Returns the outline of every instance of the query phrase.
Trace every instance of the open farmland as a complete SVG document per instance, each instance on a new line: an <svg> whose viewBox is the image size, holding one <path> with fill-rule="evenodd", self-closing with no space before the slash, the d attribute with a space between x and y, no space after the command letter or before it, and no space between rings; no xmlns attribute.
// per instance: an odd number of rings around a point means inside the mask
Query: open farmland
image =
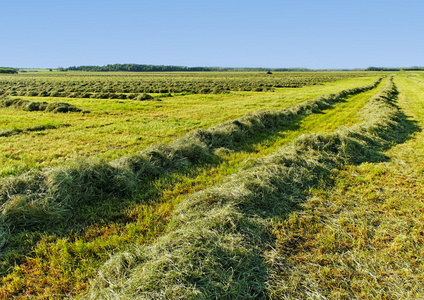
<svg viewBox="0 0 424 300"><path fill-rule="evenodd" d="M420 128L424 120L422 73L389 73L345 73L278 73L270 75L251 73L154 74L138 76L74 75L5 75L0 78L4 99L30 100L19 107L0 107L1 210L0 231L2 285L0 295L5 298L61 298L68 297L101 299L162 298L188 299L199 298L341 298L423 298L422 223L423 163L424 155ZM65 102L86 112L33 111L28 104Z"/></svg>
<svg viewBox="0 0 424 300"><path fill-rule="evenodd" d="M1 76L0 83L7 96L38 102L66 102L91 113L85 114L50 114L42 112L7 109L0 109L0 136L2 140L0 152L1 169L0 174L13 174L20 170L57 165L76 158L95 155L108 160L112 160L141 150L152 144L169 143L172 139L198 128L206 128L230 120L235 119L247 113L259 110L278 109L328 93L363 85L371 80L362 73L340 73L296 74L284 73L271 78L265 74L236 73L224 74L217 73L196 75L170 74L168 80L166 74L159 73L155 75L127 76L38 75ZM155 98L144 101L132 99L108 99L51 97L54 93L50 89L56 86L67 90L71 93L93 82L116 95L125 91L125 86L140 84L148 86L176 82L186 86L186 94L151 94ZM277 87L289 83L305 88L275 88L276 92L248 92L236 90L218 94L193 94L199 81L209 85L212 90L227 80L239 82L248 86L250 80L258 85L273 81ZM21 96L36 94L27 92L33 89L42 95L39 89L44 87L47 97ZM24 130L38 127L59 127L61 130ZM6 139L1 133L20 132L20 134L10 134ZM134 94L136 98L143 94L145 90L134 90L141 93ZM327 80L332 82L323 84Z"/></svg>

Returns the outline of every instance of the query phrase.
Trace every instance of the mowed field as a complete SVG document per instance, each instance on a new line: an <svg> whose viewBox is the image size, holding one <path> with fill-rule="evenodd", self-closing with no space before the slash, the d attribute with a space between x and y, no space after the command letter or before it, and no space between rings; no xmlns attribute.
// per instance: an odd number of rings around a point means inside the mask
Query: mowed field
<svg viewBox="0 0 424 300"><path fill-rule="evenodd" d="M325 74L312 75L319 79L309 84L310 74L298 78L294 76L288 84L300 83L308 85L303 88L282 88L269 86L276 92L233 91L229 90L219 94L195 94L189 91L197 92L196 84L221 84L226 77L212 73L211 75L199 74L198 78L203 80L193 81L198 77L169 74L173 82L185 82L187 86L179 91L185 93L172 93L170 98L168 93L149 93L156 98L148 101L128 99L109 99L115 95L124 95L118 92L171 91L165 87L150 90L137 86L138 90L130 90L123 87L140 82L148 82L143 85L171 84L163 79L167 76L160 73L155 75L135 76L87 76L75 75L71 76L23 75L18 77L4 76L4 93L16 98L46 102L65 102L91 112L86 114L59 114L8 109L0 109L0 137L2 141L0 150L1 174L14 174L20 170L58 165L79 157L98 156L108 160L112 160L141 150L153 144L168 143L173 139L197 128L206 128L226 121L235 119L247 113L260 110L279 109L314 98L323 94L336 92L343 89L364 85L370 81L370 77L359 77L354 73L329 76ZM20 94L31 95L48 90L50 95L56 93L49 90L56 87L60 91L68 87L70 95L78 88L87 88L86 84L91 82L102 83L107 87L102 95L108 99L78 98L15 96ZM262 85L266 84L270 77L253 73L242 76L230 73L228 80L240 78L241 84L264 79ZM40 130L28 131L6 137L1 137L1 132L31 128L36 128L53 126L61 129ZM284 85L287 81L287 75L281 75L282 83L273 85ZM345 77L354 77L349 79L333 81ZM14 85L23 87L12 91ZM116 89L117 93L105 93ZM242 85L243 90L251 87ZM32 86L41 89L35 91ZM52 86L46 87L49 82Z"/></svg>
<svg viewBox="0 0 424 300"><path fill-rule="evenodd" d="M417 299L423 297L423 148L421 129L424 119L424 75L418 72L380 73L353 72L327 73L277 73L272 75L253 73L138 74L53 73L1 75L0 132L0 194L1 298L59 299L68 297L102 299L246 299L255 298L288 299L364 299ZM53 109L57 102L65 102L84 111L62 113Z"/></svg>

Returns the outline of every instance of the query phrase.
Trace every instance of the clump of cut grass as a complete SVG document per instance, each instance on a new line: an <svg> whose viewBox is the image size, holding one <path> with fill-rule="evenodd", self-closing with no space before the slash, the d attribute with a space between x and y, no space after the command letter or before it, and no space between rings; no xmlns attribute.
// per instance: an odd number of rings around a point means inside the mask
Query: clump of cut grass
<svg viewBox="0 0 424 300"><path fill-rule="evenodd" d="M180 298L205 297L218 298L230 294L241 296L247 298L252 295L260 296L264 288L263 282L266 278L266 268L260 268L262 259L255 248L259 246L248 242L245 235L239 233L239 227L250 228L252 237L256 235L257 226L245 219L232 205L213 206L207 212L203 208L190 211L187 215L180 215L180 219L174 219L170 233L158 239L151 247L143 249L136 249L114 256L99 273L99 289L92 292L93 298L114 298L119 299L136 297L165 298ZM230 197L225 189L220 190L216 189L214 193L224 197ZM202 202L211 196L205 193L197 195ZM253 286L249 284L255 280L259 283ZM239 193L250 193L246 190L238 190ZM181 226L181 222L186 223L187 226Z"/></svg>
<svg viewBox="0 0 424 300"><path fill-rule="evenodd" d="M390 145L393 141L384 139L391 136L388 132L403 130L404 124L397 124L395 120L402 119L402 115L391 99L384 98L387 89L396 89L389 79L385 89L370 100L365 110L377 110L374 119L346 130L341 130L328 134L303 136L290 145L259 161L254 165L229 178L225 184L196 193L186 198L176 209L168 229L168 233L157 240L151 245L136 247L111 258L100 271L90 294L90 299L142 299L149 298L162 299L177 298L181 299L238 298L248 299L266 297L266 283L269 275L263 255L265 249L274 243L265 217L281 216L291 211L305 199L305 192L310 188L318 185L329 178L333 170L347 163L370 160L374 160L376 151ZM380 127L379 131L373 130L375 126ZM359 149L360 157L355 157Z"/></svg>
<svg viewBox="0 0 424 300"><path fill-rule="evenodd" d="M148 100L152 100L161 101L160 99L156 99L152 96L148 94L144 93L143 93L141 94L140 94L133 99L135 100L144 101Z"/></svg>
<svg viewBox="0 0 424 300"><path fill-rule="evenodd" d="M95 199L99 200L103 197L121 197L129 194L137 188L136 182L133 178L133 174L121 169L115 168L103 160L91 159L80 159L67 166L47 170L43 172L31 171L20 176L2 179L0 183L0 201L2 208L0 219L3 223L12 225L14 230L32 227L39 223L50 223L64 218L71 209L83 203L88 203Z"/></svg>
<svg viewBox="0 0 424 300"><path fill-rule="evenodd" d="M85 113L89 113L89 111L78 108L68 103L64 102L56 102L50 103L44 102L40 102L25 100L17 98L6 98L1 100L0 101L0 107L12 108L19 109L26 111L43 111L57 113L80 112Z"/></svg>

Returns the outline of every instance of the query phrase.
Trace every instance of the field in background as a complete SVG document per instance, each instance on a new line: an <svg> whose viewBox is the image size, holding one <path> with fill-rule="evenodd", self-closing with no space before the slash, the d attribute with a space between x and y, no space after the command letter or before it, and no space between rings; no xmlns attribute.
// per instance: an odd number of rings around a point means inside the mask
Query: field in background
<svg viewBox="0 0 424 300"><path fill-rule="evenodd" d="M382 154L389 158L385 163L369 162L358 166L348 165L305 192L308 197L302 207L290 208L290 213L264 218L273 229L275 244L269 256L271 268L267 281L258 274L257 284L267 291L262 296L281 298L348 298L387 297L412 298L422 294L422 282L421 237L422 219L420 215L423 183L421 150L423 146L418 131L409 141L395 146L395 142ZM319 111L311 110L285 125L248 138L229 147L216 149L213 159L152 178L140 186L141 193L126 197L104 197L77 207L70 220L41 224L15 231L12 227L3 248L1 268L3 283L0 293L3 297L36 298L77 296L86 297L91 284L100 285L94 279L110 255L147 243L152 243L165 233L175 207L182 204L194 193L225 183L230 175L239 173L257 164L258 160L291 143L303 135L314 133L325 134L364 122L363 111L370 99L386 86L385 78L376 88L350 96ZM59 168L82 156L103 158L109 161L138 152L158 143L168 143L198 128L208 128L259 110L279 110L323 95L370 84L381 76L377 73L349 73L337 78L337 72L327 83L319 73L316 80L307 79L305 85L294 88L265 86L273 91L243 91L222 89L222 73L209 78L205 75L189 74L190 80L213 83L213 78L218 78L219 88L215 93L201 94L196 90L170 94L169 90L151 94L153 98L146 101L131 99L111 99L43 96L11 95L8 87L8 97L26 99L31 101L66 102L91 112L59 114L0 108L0 130L18 129L12 135L0 137L2 176L17 175L28 169ZM395 82L400 92L398 105L421 126L423 108L421 104L424 87L422 73L407 73L395 75ZM44 77L33 75L3 77L10 86L26 81L82 81L122 81L121 77L105 76L63 76L55 74ZM390 274L375 271L387 263L391 265L392 281L386 278ZM257 83L264 75L256 74L243 80ZM362 260L364 267L360 270L352 263ZM387 213L385 217L375 217L383 208ZM27 130L44 124L47 129ZM411 209L399 209L403 202ZM129 259L126 265L138 264ZM407 219L411 230L405 230ZM136 81L143 78L126 76ZM394 288L387 287L391 282L395 282ZM167 74L156 74L162 78Z"/></svg>
<svg viewBox="0 0 424 300"><path fill-rule="evenodd" d="M9 97L24 99L37 102L65 102L91 112L87 114L59 114L9 109L0 110L0 175L10 175L23 170L59 165L79 157L87 157L95 155L108 160L112 160L141 150L152 144L168 143L173 139L197 128L206 128L230 120L235 119L247 113L262 110L277 110L324 94L371 83L377 76L351 72L353 73L338 73L296 74L286 73L271 75L251 73L174 74L162 73L133 76L91 75L31 75L0 76L0 89ZM166 80L187 86L187 94L151 94L156 98L144 101L129 99L71 98L44 96L26 96L41 93L40 89L53 94L46 85L60 84L60 89L69 89L71 93L82 85L95 81L100 87L107 86L104 91L119 94L130 83L135 84L141 82L144 86L159 85ZM276 81L289 82L306 86L302 88L279 88L271 86L275 92L261 92L230 90L222 94L192 94L190 89L195 88L198 80L211 85L211 90L228 80L236 80L248 86L250 81L256 80L258 85L265 84L272 79ZM35 130L5 137L1 136L2 131L33 128L39 126L49 126L60 127L60 130ZM324 83L326 79L333 82Z"/></svg>

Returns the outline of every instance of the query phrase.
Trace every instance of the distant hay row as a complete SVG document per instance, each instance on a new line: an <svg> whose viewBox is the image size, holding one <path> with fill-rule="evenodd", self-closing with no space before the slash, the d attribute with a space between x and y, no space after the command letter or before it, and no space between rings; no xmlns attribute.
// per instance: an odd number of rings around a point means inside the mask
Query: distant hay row
<svg viewBox="0 0 424 300"><path fill-rule="evenodd" d="M90 299L253 299L269 297L273 287L272 272L276 258L272 248L273 241L268 220L289 212L302 200L310 187L317 186L328 178L333 169L348 163L357 163L382 160L380 151L406 138L403 134L409 123L394 103L397 93L392 79L388 79L385 88L370 99L363 112L365 120L360 124L325 134L313 134L303 136L265 158L257 161L255 165L229 177L223 185L213 187L186 197L175 210L167 234L157 239L150 245L138 246L113 256L100 270L90 294Z"/></svg>
<svg viewBox="0 0 424 300"><path fill-rule="evenodd" d="M89 113L90 111L80 109L68 103L64 102L56 102L50 103L44 102L40 102L25 100L17 98L13 99L14 98L6 98L0 100L0 107L20 109L26 111L43 111L57 113L80 112L85 113Z"/></svg>
<svg viewBox="0 0 424 300"><path fill-rule="evenodd" d="M0 78L0 95L10 96L90 98L113 99L133 99L144 93L159 93L218 94L228 93L232 91L253 91L258 92L271 91L277 88L297 88L305 86L321 84L325 82L331 82L342 79L365 76L369 76L369 73L361 72L329 72L295 73L291 72L285 73L276 73L271 76L264 73L208 73L203 75L190 73L163 73L167 76L160 75L122 76L110 75L98 77L90 75L64 79L61 73L51 74L42 79L37 79L26 76Z"/></svg>

